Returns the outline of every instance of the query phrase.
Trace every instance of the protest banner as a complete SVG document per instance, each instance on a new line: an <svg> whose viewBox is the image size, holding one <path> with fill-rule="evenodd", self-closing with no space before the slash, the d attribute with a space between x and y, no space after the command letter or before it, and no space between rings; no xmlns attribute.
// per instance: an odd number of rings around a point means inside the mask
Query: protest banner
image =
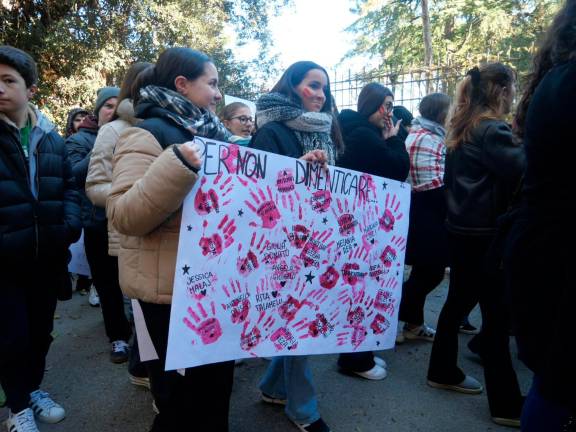
<svg viewBox="0 0 576 432"><path fill-rule="evenodd" d="M166 369L171 370L245 357L334 353L385 349L394 346L402 281L410 199L410 185L331 166L327 170L305 161L228 144L198 138L194 141L201 146L204 160L198 182L184 201L171 314Z"/></svg>

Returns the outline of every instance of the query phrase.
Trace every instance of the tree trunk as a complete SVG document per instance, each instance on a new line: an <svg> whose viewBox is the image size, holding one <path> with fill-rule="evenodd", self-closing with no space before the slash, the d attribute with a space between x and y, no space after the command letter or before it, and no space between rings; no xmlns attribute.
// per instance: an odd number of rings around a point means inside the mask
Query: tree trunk
<svg viewBox="0 0 576 432"><path fill-rule="evenodd" d="M427 78L427 91L429 94L432 90L431 74L431 70L433 59L433 52L431 34L430 16L429 15L428 0L420 0L422 13L423 31L423 36L425 51L425 62Z"/></svg>

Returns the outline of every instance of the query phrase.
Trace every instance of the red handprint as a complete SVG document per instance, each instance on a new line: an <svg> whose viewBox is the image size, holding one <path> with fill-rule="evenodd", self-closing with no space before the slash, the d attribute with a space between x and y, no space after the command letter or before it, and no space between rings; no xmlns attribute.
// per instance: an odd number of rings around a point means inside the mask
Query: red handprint
<svg viewBox="0 0 576 432"><path fill-rule="evenodd" d="M265 248L269 241L264 242L264 235L261 236L259 242L255 245L256 236L256 232L254 232L251 237L250 248L245 256L241 256L242 244L241 242L238 247L237 269L241 275L245 277L249 275L254 271L259 268L259 263L257 255L253 252L253 248L254 249L261 254Z"/></svg>
<svg viewBox="0 0 576 432"><path fill-rule="evenodd" d="M381 334L385 332L390 326L390 323L386 317L378 313L375 317L373 321L371 322L370 326L371 330L372 328L373 334Z"/></svg>
<svg viewBox="0 0 576 432"><path fill-rule="evenodd" d="M340 346L350 343L354 349L357 349L365 340L368 334L364 326L353 326L347 325L343 327L348 330L337 334L337 345Z"/></svg>
<svg viewBox="0 0 576 432"><path fill-rule="evenodd" d="M367 174L361 174L358 185L358 191L355 197L354 204L354 208L360 207L364 207L372 201L375 201L377 197L376 186L371 175Z"/></svg>
<svg viewBox="0 0 576 432"><path fill-rule="evenodd" d="M250 321L245 321L242 332L240 338L240 343L241 349L245 351L249 351L255 348L265 337L263 337L262 332L258 326L263 320L266 315L264 312L261 312L257 321L255 325L251 328L249 332L246 332L250 324ZM274 325L275 321L270 315L263 323L263 329L265 333L269 332L271 327Z"/></svg>
<svg viewBox="0 0 576 432"><path fill-rule="evenodd" d="M355 228L358 223L356 219L349 208L347 199L344 200L344 206L339 198L338 198L337 200L338 214L333 207L332 209L333 213L336 218L338 222L339 227L339 231L342 236L347 236L355 233Z"/></svg>
<svg viewBox="0 0 576 432"><path fill-rule="evenodd" d="M207 177L203 176L201 180L201 185L196 194L194 200L194 208L199 215L206 215L213 211L217 213L220 211L219 197L217 192L212 187L206 192L204 192L203 187L207 182ZM217 187L222 197L226 196L230 193L234 186L232 179L229 175L224 182ZM216 187L224 174L220 173L212 180L212 186ZM228 204L232 200L227 200L222 205L222 207Z"/></svg>
<svg viewBox="0 0 576 432"><path fill-rule="evenodd" d="M389 233L394 227L396 221L402 219L403 214L398 212L400 205L400 200L396 201L396 196L395 194L390 201L390 195L391 194L387 193L385 203L385 207L384 214L379 219L379 224L381 229Z"/></svg>
<svg viewBox="0 0 576 432"><path fill-rule="evenodd" d="M231 310L231 321L235 324L242 322L246 320L250 311L250 295L248 292L248 288L246 282L245 285L244 290L242 290L239 281L229 280L229 286L224 285L221 287L230 301L226 304L222 304L223 310Z"/></svg>
<svg viewBox="0 0 576 432"><path fill-rule="evenodd" d="M332 235L332 229L328 229L320 233L319 231L315 231L305 244L300 254L300 258L301 258L305 267L313 266L318 268L320 264L320 250L330 248L333 242L325 244Z"/></svg>
<svg viewBox="0 0 576 432"><path fill-rule="evenodd" d="M374 308L378 310L388 314L391 316L395 313L395 302L392 291L396 289L398 282L393 278L391 278L386 281L384 279L380 285L382 287L378 291L374 303Z"/></svg>
<svg viewBox="0 0 576 432"><path fill-rule="evenodd" d="M290 330L284 327L281 327L272 333L270 339L273 343L277 351L281 351L285 349L290 350L297 348L298 342L290 331Z"/></svg>
<svg viewBox="0 0 576 432"><path fill-rule="evenodd" d="M254 204L247 200L244 203L255 213L259 216L261 220L262 228L266 228L269 229L274 228L281 217L280 213L273 198L271 188L267 186L268 197L267 198L262 189L258 189L258 195L252 191L249 192L254 202ZM255 222L251 222L249 226L258 226Z"/></svg>
<svg viewBox="0 0 576 432"><path fill-rule="evenodd" d="M387 269L391 268L393 263L397 258L397 249L389 245L387 245L380 256L381 261ZM393 236L391 241L393 245L401 250L405 250L405 245L406 243L404 239L400 237Z"/></svg>
<svg viewBox="0 0 576 432"><path fill-rule="evenodd" d="M368 252L363 247L359 247L349 253L348 258L348 262L345 263L342 268L342 276L345 283L354 286L359 282L364 280L366 273L365 271L361 271L361 265L358 262L358 260L362 261L365 263L368 257Z"/></svg>
<svg viewBox="0 0 576 432"><path fill-rule="evenodd" d="M205 236L205 230L208 224L206 220L203 223L204 230L203 235L199 241L199 246L201 247L202 253L205 256L215 257L221 254L225 248L229 247L234 241L232 236L236 229L235 221L233 219L229 219L228 215L225 215L220 222L217 228L223 234L215 233L210 236Z"/></svg>
<svg viewBox="0 0 576 432"><path fill-rule="evenodd" d="M197 303L197 308L201 316L200 316L190 307L188 307L188 314L193 318L194 323L187 317L183 317L183 322L192 330L199 335L203 344L207 345L216 342L222 335L222 329L220 323L215 317L216 313L214 303L212 301L211 306L212 317L208 317L208 315L201 303Z"/></svg>
<svg viewBox="0 0 576 432"><path fill-rule="evenodd" d="M311 198L310 203L312 210L318 213L322 213L327 212L330 207L332 203L332 198L330 190L318 190L313 193Z"/></svg>

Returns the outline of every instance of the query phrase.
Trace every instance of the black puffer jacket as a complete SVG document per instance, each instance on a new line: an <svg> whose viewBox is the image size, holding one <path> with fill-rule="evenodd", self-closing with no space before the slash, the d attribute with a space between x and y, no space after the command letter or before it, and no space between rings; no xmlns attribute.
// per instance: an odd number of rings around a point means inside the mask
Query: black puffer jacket
<svg viewBox="0 0 576 432"><path fill-rule="evenodd" d="M63 140L54 130L52 125L37 110L35 114L36 120L30 139L38 142L30 157L35 158L35 174L33 179L30 178L30 167L25 158L20 142L20 134L16 126L0 114L0 275L4 276L37 260L58 265L65 265L67 261L69 244L78 239L81 228L79 196ZM31 180L35 183L36 197L31 189Z"/></svg>
<svg viewBox="0 0 576 432"><path fill-rule="evenodd" d="M71 163L74 176L81 195L82 221L84 227L106 227L106 218L105 209L94 206L88 198L85 192L85 185L91 154L98 132L98 126L95 117L91 116L87 116L80 125L78 132L72 135L66 139L66 145Z"/></svg>
<svg viewBox="0 0 576 432"><path fill-rule="evenodd" d="M366 117L352 110L343 110L339 116L339 120L345 145L345 151L338 161L337 165L346 168L364 172L370 174L399 181L405 181L408 175L410 167L410 160L403 141L394 135L385 141L380 129L370 123Z"/></svg>
<svg viewBox="0 0 576 432"><path fill-rule="evenodd" d="M447 218L447 227L451 232L467 235L493 235L496 230L498 217L505 213L510 204L511 199L518 187L525 168L525 156L523 147L514 143L511 129L505 122L496 120L484 120L472 131L472 139L459 145L456 149L447 153L444 180L446 190L448 211Z"/></svg>
<svg viewBox="0 0 576 432"><path fill-rule="evenodd" d="M257 130L256 134L253 136L249 146L256 149L278 154L295 158L300 158L304 153L303 148L293 131L287 126L280 122L273 121L266 124Z"/></svg>

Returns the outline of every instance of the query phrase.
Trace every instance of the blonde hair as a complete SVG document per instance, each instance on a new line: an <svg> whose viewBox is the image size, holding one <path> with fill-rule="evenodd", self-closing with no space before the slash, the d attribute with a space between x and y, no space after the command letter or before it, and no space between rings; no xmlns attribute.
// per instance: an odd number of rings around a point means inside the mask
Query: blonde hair
<svg viewBox="0 0 576 432"><path fill-rule="evenodd" d="M511 68L501 63L489 63L478 68L476 67L469 71L466 76L458 85L455 98L447 124L447 132L446 147L450 150L454 150L462 143L471 139L471 134L481 121L489 119L502 119L504 115L501 111L502 101L502 90L506 88L510 89L515 81L515 73Z"/></svg>

